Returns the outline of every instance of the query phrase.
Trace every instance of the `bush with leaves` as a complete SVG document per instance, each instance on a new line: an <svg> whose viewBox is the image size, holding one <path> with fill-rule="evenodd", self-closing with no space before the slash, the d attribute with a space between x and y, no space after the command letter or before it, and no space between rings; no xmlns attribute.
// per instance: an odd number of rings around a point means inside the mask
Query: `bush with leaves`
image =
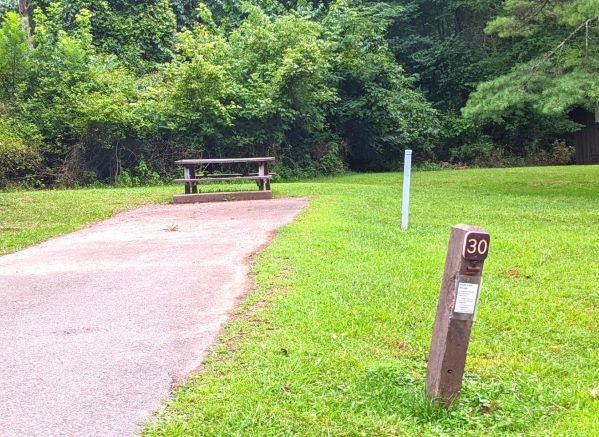
<svg viewBox="0 0 599 437"><path fill-rule="evenodd" d="M150 73L126 58L118 59L106 47L107 39L98 35L98 8L118 9L118 2L103 1L93 5L94 11L77 8L90 2L82 1L45 3L33 13L33 35L29 39L16 14L7 14L0 29L0 80L7 84L1 97L10 115L35 126L41 137L40 150L51 175L60 183L69 184L115 180L126 171L131 176L143 160L151 172L171 173L174 159L186 156L239 156L276 155L289 175L309 175L341 171L346 159L356 169L392 169L408 146L416 150L418 156L426 156L431 150L437 127L437 115L402 72L389 50L383 35L388 22L381 7L369 7L343 1L334 4L328 13L318 8L270 16L261 8L244 3L237 27L216 24L206 6L198 8L199 22L180 33L173 62L163 63L157 55ZM122 8L133 7L126 1Z"/></svg>
<svg viewBox="0 0 599 437"><path fill-rule="evenodd" d="M172 97L173 112L177 118L176 123L190 144L202 144L204 152L211 155L250 156L273 154L280 156L289 165L298 162L308 165L312 147L334 138L327 123L331 105L336 101L335 78L328 58L330 54L327 41L322 38L322 29L319 24L295 14L269 18L260 8L248 6L246 18L240 26L227 35L223 29L210 22L210 15L203 15L207 24L184 33L175 68L175 92Z"/></svg>
<svg viewBox="0 0 599 437"><path fill-rule="evenodd" d="M18 6L18 0L0 0L0 18L4 15L9 12L14 12L17 10Z"/></svg>
<svg viewBox="0 0 599 437"><path fill-rule="evenodd" d="M122 63L139 71L155 70L156 64L167 62L172 59L175 44L177 28L177 18L168 0L147 0L142 2L122 0L73 0L69 1L41 0L32 0L32 8L39 7L41 12L47 14L53 9L56 19L61 23L65 30L70 31L78 28L77 17L83 9L90 11L90 31L93 38L93 44L99 53L118 56Z"/></svg>
<svg viewBox="0 0 599 437"><path fill-rule="evenodd" d="M4 16L2 25L0 28L0 101L9 101L13 99L21 86L27 78L31 69L31 63L29 45L27 34L17 13L13 12L9 12Z"/></svg>
<svg viewBox="0 0 599 437"><path fill-rule="evenodd" d="M34 133L34 128L7 117L2 117L0 120L0 188L4 188L10 185L24 185L30 187L36 187L41 185L42 158L39 152L38 145L38 138ZM29 138L23 138L21 131L30 131Z"/></svg>

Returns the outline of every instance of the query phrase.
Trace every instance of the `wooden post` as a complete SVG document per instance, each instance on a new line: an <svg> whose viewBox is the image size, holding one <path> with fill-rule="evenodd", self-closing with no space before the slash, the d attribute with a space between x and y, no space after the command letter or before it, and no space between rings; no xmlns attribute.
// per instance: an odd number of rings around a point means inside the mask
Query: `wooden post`
<svg viewBox="0 0 599 437"><path fill-rule="evenodd" d="M265 176L265 170L266 164L265 162L261 162L259 163L258 176L260 177ZM258 187L259 191L264 191L265 184L265 180L260 178Z"/></svg>
<svg viewBox="0 0 599 437"><path fill-rule="evenodd" d="M265 189L268 191L272 190L271 189L270 179L266 179L265 182ZM265 176L267 176L269 175L269 171L268 164L266 161L264 165L264 170Z"/></svg>
<svg viewBox="0 0 599 437"><path fill-rule="evenodd" d="M489 250L490 235L480 227L460 224L453 227L451 234L437 310L428 362L426 385L426 392L433 401L440 402L448 406L458 397L461 387L470 335L480 291L483 265Z"/></svg>
<svg viewBox="0 0 599 437"><path fill-rule="evenodd" d="M185 190L185 194L191 194L191 187L190 182L187 181L190 179L190 166L188 165L184 165L184 170Z"/></svg>
<svg viewBox="0 0 599 437"><path fill-rule="evenodd" d="M191 165L189 171L190 179L196 179L196 167L193 165ZM198 190L197 187L197 183L198 182L194 181L190 183L191 187L191 193L193 194L197 194Z"/></svg>
<svg viewBox="0 0 599 437"><path fill-rule="evenodd" d="M192 179L196 179L196 171L195 165L187 164L184 167L184 179L186 180L185 185L185 194L195 194L198 192L197 187L197 182L193 181L193 182L188 180Z"/></svg>

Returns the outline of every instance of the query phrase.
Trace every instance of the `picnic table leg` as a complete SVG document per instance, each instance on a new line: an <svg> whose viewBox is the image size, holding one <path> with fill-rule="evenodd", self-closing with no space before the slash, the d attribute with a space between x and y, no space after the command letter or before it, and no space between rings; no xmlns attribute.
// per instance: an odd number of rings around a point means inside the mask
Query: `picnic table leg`
<svg viewBox="0 0 599 437"><path fill-rule="evenodd" d="M259 165L258 176L263 177L261 176L265 176L266 163L262 162ZM265 187L264 180L265 179L259 179L258 183L259 181L258 187L259 191L264 191L264 185Z"/></svg>
<svg viewBox="0 0 599 437"><path fill-rule="evenodd" d="M195 166L191 166L190 169L190 179L195 179L196 177L196 170ZM191 191L194 195L195 194L198 192L197 186L197 182L193 181L195 182L191 182Z"/></svg>
<svg viewBox="0 0 599 437"><path fill-rule="evenodd" d="M265 182L265 187L267 191L270 191L271 189L270 179L266 179ZM265 176L268 176L269 172L268 165L268 163L264 163L264 170Z"/></svg>
<svg viewBox="0 0 599 437"><path fill-rule="evenodd" d="M190 194L191 192L191 183L186 181L189 180L191 178L190 173L191 175L191 170L190 166L184 165L184 179L186 180L185 185L185 194Z"/></svg>

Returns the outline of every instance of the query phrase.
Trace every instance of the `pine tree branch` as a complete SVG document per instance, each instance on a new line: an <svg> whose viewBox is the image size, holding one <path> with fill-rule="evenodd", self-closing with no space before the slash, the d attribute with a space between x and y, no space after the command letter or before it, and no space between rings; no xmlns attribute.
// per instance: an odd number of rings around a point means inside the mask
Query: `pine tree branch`
<svg viewBox="0 0 599 437"><path fill-rule="evenodd" d="M560 44L550 51L545 54L537 64L530 70L530 74L533 75L538 71L538 69L561 49L564 47L567 42L571 39L579 32L583 29L588 29L588 26L593 22L599 19L599 16L596 16L586 20L582 23L563 40Z"/></svg>

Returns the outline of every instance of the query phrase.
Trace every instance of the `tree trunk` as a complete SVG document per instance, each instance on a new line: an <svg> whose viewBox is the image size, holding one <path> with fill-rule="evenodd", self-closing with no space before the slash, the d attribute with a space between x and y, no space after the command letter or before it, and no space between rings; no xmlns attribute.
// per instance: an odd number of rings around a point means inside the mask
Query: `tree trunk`
<svg viewBox="0 0 599 437"><path fill-rule="evenodd" d="M19 13L22 19L23 25L26 31L28 36L30 36L30 18L28 12L28 0L19 0Z"/></svg>

